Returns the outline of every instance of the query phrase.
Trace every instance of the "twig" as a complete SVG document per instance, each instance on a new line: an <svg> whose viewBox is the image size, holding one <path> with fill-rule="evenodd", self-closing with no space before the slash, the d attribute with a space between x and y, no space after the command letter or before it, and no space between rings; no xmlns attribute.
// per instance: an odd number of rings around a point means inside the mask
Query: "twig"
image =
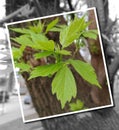
<svg viewBox="0 0 119 130"><path fill-rule="evenodd" d="M70 10L73 11L74 9L72 5L71 0L67 0Z"/></svg>
<svg viewBox="0 0 119 130"><path fill-rule="evenodd" d="M13 18L21 12L26 8L28 8L26 7L30 5L28 4L25 5L19 9L15 11L9 15L5 17L5 18L0 21L0 24L4 24L2 23L6 22L12 18Z"/></svg>

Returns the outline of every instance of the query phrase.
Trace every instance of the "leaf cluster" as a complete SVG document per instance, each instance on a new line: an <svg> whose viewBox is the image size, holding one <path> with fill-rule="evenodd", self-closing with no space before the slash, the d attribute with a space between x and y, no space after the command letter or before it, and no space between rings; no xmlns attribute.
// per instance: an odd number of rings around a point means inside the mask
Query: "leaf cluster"
<svg viewBox="0 0 119 130"><path fill-rule="evenodd" d="M20 36L19 37L11 38L11 40L19 44L20 44L20 48L12 48L13 50L13 56L15 61L17 61L16 67L18 67L23 71L21 72L26 71L30 72L30 75L29 80L38 77L54 76L51 86L52 86L52 94L56 94L57 99L61 101L61 107L64 108L66 103L71 101L72 98L76 98L77 92L77 88L74 76L69 66L71 65L75 70L83 79L91 84L100 88L102 88L101 87L97 79L97 77L94 68L89 64L80 60L73 59L73 57L70 59L64 61L61 57L71 55L70 51L66 50L66 48L73 44L75 40L82 38L91 38L96 40L97 38L97 30L88 30L88 27L90 23L85 21L85 16L79 18L76 16L70 23L69 25L59 25L59 19L57 18L53 20L49 23L46 25L40 21L36 24L27 28L12 28L11 30L15 32L20 34ZM23 60L20 60L23 54L23 52L26 47L30 47L37 51L34 55L34 58L37 59L47 58L47 57L51 56L55 58L55 62L51 64L46 63L45 65L38 66L33 68L28 64L24 63ZM50 32L58 32L59 34L59 40L60 46L53 40L48 39L47 34ZM79 104L79 101L77 101L77 104Z"/></svg>

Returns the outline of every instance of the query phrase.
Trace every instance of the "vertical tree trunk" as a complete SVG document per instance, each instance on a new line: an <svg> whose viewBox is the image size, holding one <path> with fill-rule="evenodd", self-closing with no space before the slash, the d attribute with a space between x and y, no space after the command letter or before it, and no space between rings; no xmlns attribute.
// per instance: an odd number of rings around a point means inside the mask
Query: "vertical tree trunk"
<svg viewBox="0 0 119 130"><path fill-rule="evenodd" d="M43 117L50 116L63 113L67 111L67 106L65 109L61 109L61 105L59 101L57 100L55 95L52 94L51 89L51 82L52 78L47 78L49 77L43 78L36 78L29 81L27 80L28 78L28 74L24 73L23 75L26 80L26 84L30 93L30 94L32 98L33 104L36 110L39 115L39 117Z"/></svg>
<svg viewBox="0 0 119 130"><path fill-rule="evenodd" d="M92 62L91 62L97 73L98 80L101 86L102 86L102 90L98 89L100 88L95 87L91 87L91 96L93 101L97 104L104 104L102 103L106 101L106 97L108 97L107 99L108 101L109 97L109 92L108 88L106 84L107 83L106 78L105 72L103 59L102 56L102 50L101 50L99 38L98 37L97 41L91 40L89 40L90 49L92 57ZM95 20L94 21L95 17L94 12L92 11L90 11L89 18L92 22L89 27L89 28L94 29L98 28L97 27L97 24ZM99 49L95 52L91 51L92 46L96 46L95 47ZM102 97L102 94L105 90L105 93ZM105 101L104 100L105 98Z"/></svg>
<svg viewBox="0 0 119 130"><path fill-rule="evenodd" d="M108 22L108 0L87 0L88 7L96 7L99 20L99 24L100 26L101 32L104 32L107 26Z"/></svg>

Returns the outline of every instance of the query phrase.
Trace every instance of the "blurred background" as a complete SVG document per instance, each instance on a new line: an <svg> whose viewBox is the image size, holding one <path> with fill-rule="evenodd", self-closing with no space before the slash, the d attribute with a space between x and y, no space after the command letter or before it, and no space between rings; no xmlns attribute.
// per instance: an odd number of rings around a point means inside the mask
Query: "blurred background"
<svg viewBox="0 0 119 130"><path fill-rule="evenodd" d="M110 130L115 129L113 130L118 130L119 127L117 122L119 121L119 105L118 101L119 97L119 72L118 70L119 66L119 62L118 58L119 54L119 30L118 26L119 22L118 23L119 17L119 10L118 5L116 0L97 0L95 3L95 0L19 0L21 1L15 0L1 0L0 3L0 129L15 129L21 130L21 129L25 130L29 129L36 130L40 129L53 130L64 130L62 129L68 130L72 129L78 130L79 126L81 130L91 129L95 130L98 128L102 130ZM23 124L21 116L20 106L19 104L17 91L20 85L20 93L22 96L22 100L24 104L24 107L27 112L27 117L31 116L35 118L38 116L32 106L32 102L26 87L23 79L21 75L17 75L18 81L18 85L15 81L12 64L9 47L6 35L5 23L8 23L21 20L39 17L53 14L76 10L81 9L85 9L89 7L96 7L98 15L101 32L106 58L106 60L110 77L110 81L112 88L114 100L116 105L115 108L111 109L111 113L109 110L108 116L101 114L105 112L100 111L93 113L87 113L65 117L42 121L37 122L29 124ZM107 125L105 125L101 122L107 122ZM91 128L88 126L92 124L94 125ZM73 124L70 122L78 122ZM66 122L62 125L61 127L62 122ZM87 123L88 118L89 119L88 124ZM84 128L84 124L86 124L85 126Z"/></svg>

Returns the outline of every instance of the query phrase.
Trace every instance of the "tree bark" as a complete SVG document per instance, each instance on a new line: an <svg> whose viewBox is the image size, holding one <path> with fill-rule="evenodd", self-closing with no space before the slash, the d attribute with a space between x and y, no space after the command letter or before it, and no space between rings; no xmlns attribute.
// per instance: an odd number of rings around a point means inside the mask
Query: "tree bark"
<svg viewBox="0 0 119 130"><path fill-rule="evenodd" d="M96 7L97 11L98 18L100 27L102 34L104 32L108 24L108 0L87 0L87 3L88 7Z"/></svg>
<svg viewBox="0 0 119 130"><path fill-rule="evenodd" d="M30 94L32 98L33 104L36 110L39 115L39 117L43 117L50 116L63 113L67 111L67 106L65 109L61 109L61 107L59 106L61 106L60 102L56 99L56 96L52 94L51 89L51 82L52 78L47 78L49 77L43 78L36 78L29 81L27 80L29 76L28 74L24 73L23 74L23 75L26 80L26 84L30 93Z"/></svg>

